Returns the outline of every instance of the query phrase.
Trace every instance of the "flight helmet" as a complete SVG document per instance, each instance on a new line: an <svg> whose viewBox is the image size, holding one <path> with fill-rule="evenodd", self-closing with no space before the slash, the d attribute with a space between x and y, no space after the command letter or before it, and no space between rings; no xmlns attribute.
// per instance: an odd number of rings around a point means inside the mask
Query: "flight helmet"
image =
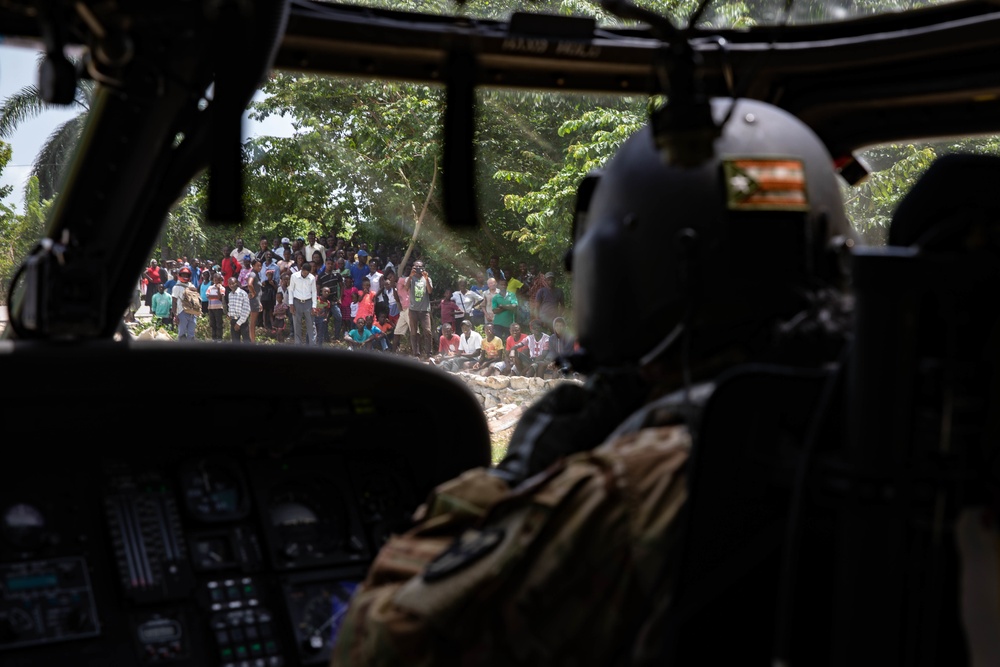
<svg viewBox="0 0 1000 667"><path fill-rule="evenodd" d="M658 141L650 123L627 140L601 172L586 177L579 190L573 245L566 262L572 273L578 340L589 366L643 365L670 348L682 329L701 354L759 333L761 328L801 310L805 293L823 286L844 286L846 250L857 242L845 213L840 186L829 152L808 126L784 110L757 100L712 99L712 116L719 131L697 164L671 155L670 142Z"/></svg>

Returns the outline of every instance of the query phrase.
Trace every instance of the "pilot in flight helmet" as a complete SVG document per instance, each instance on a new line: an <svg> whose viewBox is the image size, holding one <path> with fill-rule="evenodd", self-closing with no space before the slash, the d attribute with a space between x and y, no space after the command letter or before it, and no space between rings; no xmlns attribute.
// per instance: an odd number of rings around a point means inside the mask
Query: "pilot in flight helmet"
<svg viewBox="0 0 1000 667"><path fill-rule="evenodd" d="M601 172L585 179L578 194L574 244L567 261L572 273L579 344L588 367L644 365L667 352L684 331L691 351L701 357L729 346L763 338L778 319L800 313L810 290L842 286L844 249L855 243L830 154L815 134L803 123L785 111L757 100L712 99L712 118L721 128L705 158L694 164L671 157L669 142L657 142L650 124L628 139Z"/></svg>

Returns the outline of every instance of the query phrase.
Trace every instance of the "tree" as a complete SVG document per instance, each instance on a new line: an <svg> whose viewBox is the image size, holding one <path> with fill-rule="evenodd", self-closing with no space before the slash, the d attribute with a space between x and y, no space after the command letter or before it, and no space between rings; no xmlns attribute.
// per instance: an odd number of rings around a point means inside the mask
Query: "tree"
<svg viewBox="0 0 1000 667"><path fill-rule="evenodd" d="M78 143L90 109L96 83L88 79L81 79L78 83L72 107L79 109L80 113L56 127L49 136L33 162L30 175L37 179L41 199L50 199L55 196L66 168ZM62 107L44 102L36 85L28 85L5 99L0 107L0 138L9 139L23 123L47 110Z"/></svg>
<svg viewBox="0 0 1000 667"><path fill-rule="evenodd" d="M0 204L0 303L8 304L9 290L12 278L28 254L43 236L51 200L44 200L40 198L38 179L31 175L25 188L25 212L21 215L5 204ZM0 142L0 172L10 160L10 146L4 142ZM0 189L0 199L10 194L10 185Z"/></svg>

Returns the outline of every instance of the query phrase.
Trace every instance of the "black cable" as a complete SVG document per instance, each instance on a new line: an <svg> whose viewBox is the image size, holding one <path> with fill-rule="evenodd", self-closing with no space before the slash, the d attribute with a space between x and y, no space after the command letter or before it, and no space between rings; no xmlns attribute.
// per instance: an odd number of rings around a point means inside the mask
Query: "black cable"
<svg viewBox="0 0 1000 667"><path fill-rule="evenodd" d="M851 343L847 342L833 371L824 383L815 415L808 427L795 473L781 557L781 567L779 574L774 644L774 656L771 664L775 667L785 667L789 664L789 654L791 634L791 621L794 610L793 588L798 564L802 522L803 498L813 456L819 441L819 432L827 416L852 348Z"/></svg>

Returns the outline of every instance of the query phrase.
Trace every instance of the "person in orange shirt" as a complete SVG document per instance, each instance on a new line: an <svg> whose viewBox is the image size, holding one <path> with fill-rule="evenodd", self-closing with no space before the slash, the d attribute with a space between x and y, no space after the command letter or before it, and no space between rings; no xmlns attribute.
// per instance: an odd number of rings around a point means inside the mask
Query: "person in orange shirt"
<svg viewBox="0 0 1000 667"><path fill-rule="evenodd" d="M509 375L514 375L523 374L525 365L522 359L522 355L526 355L529 342L528 336L522 333L520 326L516 321L510 325L510 336L507 338L505 347L506 353L506 369L499 369Z"/></svg>
<svg viewBox="0 0 1000 667"><path fill-rule="evenodd" d="M361 297L358 306L357 314L354 319L363 318L371 322L374 317L374 305L376 292L372 290L370 281L367 277L362 280L361 293Z"/></svg>

